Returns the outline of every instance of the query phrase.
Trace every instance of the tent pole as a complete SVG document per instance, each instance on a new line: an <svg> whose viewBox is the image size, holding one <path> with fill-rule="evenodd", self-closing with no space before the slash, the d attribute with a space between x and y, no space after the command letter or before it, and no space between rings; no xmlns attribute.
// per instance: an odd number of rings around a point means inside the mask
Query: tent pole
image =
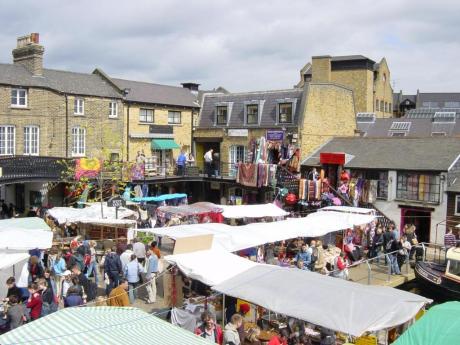
<svg viewBox="0 0 460 345"><path fill-rule="evenodd" d="M225 294L222 294L222 330L225 326Z"/></svg>

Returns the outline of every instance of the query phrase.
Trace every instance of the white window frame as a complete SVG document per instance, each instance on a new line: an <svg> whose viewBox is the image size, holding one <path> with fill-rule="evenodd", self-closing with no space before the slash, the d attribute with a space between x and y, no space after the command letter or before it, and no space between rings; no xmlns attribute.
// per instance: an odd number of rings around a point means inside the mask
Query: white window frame
<svg viewBox="0 0 460 345"><path fill-rule="evenodd" d="M258 103L250 103L245 105L246 113L245 124L249 126L255 126L259 124L260 120L260 104ZM248 120L250 115L253 116L257 116L256 121L254 122L249 123L249 121ZM249 109L251 108L256 108L257 110L256 114L249 114Z"/></svg>
<svg viewBox="0 0 460 345"><path fill-rule="evenodd" d="M148 108L140 108L139 111L139 121L140 123L144 123L153 124L154 122L154 109ZM141 112L143 111L143 110L151 112L151 121L148 121L146 116L144 121L142 118Z"/></svg>
<svg viewBox="0 0 460 345"><path fill-rule="evenodd" d="M11 91L11 107L18 108L26 108L28 105L28 90L23 88L12 88ZM13 97L13 93L17 93L16 94L14 97L15 99L16 97L16 103L13 103ZM19 95L20 92L24 92L24 96L23 97ZM23 99L24 99L24 104L20 104L20 100Z"/></svg>
<svg viewBox="0 0 460 345"><path fill-rule="evenodd" d="M40 130L38 126L32 125L30 126L25 126L24 129L24 155L38 156L39 155L40 141ZM36 131L36 133L32 132ZM34 139L34 135L36 136Z"/></svg>
<svg viewBox="0 0 460 345"><path fill-rule="evenodd" d="M16 139L15 134L16 136L15 126L11 125L1 125L0 127L0 156L16 155L15 154ZM12 134L12 139L7 137ZM8 133L10 129L11 131L12 132ZM4 135L2 139L1 135Z"/></svg>
<svg viewBox="0 0 460 345"><path fill-rule="evenodd" d="M285 101L287 102L282 102L278 103L278 109L277 120L279 124L293 124L294 112L294 106L293 102L291 102ZM291 109L290 121L281 121L281 115L283 115L281 112L281 108L286 105L290 105Z"/></svg>
<svg viewBox="0 0 460 345"><path fill-rule="evenodd" d="M241 159L243 163L246 161L247 155L247 150L246 146L242 145L231 145L229 148L229 168L230 176L236 176L237 170L236 164L238 163L238 158L242 158ZM241 156L241 152L238 152L239 148L241 150L242 147L243 153L242 151L243 157L239 157L237 156Z"/></svg>
<svg viewBox="0 0 460 345"><path fill-rule="evenodd" d="M111 101L109 104L109 118L117 118L118 116L118 105L117 101Z"/></svg>
<svg viewBox="0 0 460 345"><path fill-rule="evenodd" d="M182 114L181 111L174 111L170 110L169 112L168 110L168 124L175 125L183 123L181 121ZM179 122L176 121L178 115ZM171 121L171 117L172 119L174 121Z"/></svg>
<svg viewBox="0 0 460 345"><path fill-rule="evenodd" d="M75 98L74 101L74 114L77 115L84 115L84 109L85 103L83 98Z"/></svg>
<svg viewBox="0 0 460 345"><path fill-rule="evenodd" d="M86 129L82 127L73 127L72 130L72 150L71 155L74 157L84 157L86 154Z"/></svg>
<svg viewBox="0 0 460 345"><path fill-rule="evenodd" d="M456 212L459 210L460 202L460 195L456 195L455 198L455 202L454 215L459 216L460 216L460 212Z"/></svg>

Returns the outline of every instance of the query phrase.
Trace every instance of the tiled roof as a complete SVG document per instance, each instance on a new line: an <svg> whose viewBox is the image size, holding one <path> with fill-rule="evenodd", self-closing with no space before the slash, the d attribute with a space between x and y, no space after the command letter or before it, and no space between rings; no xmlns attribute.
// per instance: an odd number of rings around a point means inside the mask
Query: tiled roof
<svg viewBox="0 0 460 345"><path fill-rule="evenodd" d="M245 105L249 102L263 102L259 105L261 108L261 115L258 127L267 128L275 126L283 127L296 126L301 111L300 107L303 89L289 89L287 90L268 91L241 93L219 94L208 94L204 96L199 123L199 127L206 128L210 128L215 127L216 109L217 105L227 104L232 105L228 107L229 114L228 127L249 128L255 127L244 123L244 113ZM294 105L293 110L293 124L277 124L277 111L279 103L287 99L292 100Z"/></svg>
<svg viewBox="0 0 460 345"><path fill-rule="evenodd" d="M27 87L37 87L51 89L59 92L73 94L114 98L121 98L122 95L111 85L98 75L63 71L48 69L43 69L43 76L34 76L24 67L20 65L8 64L0 64L0 84Z"/></svg>
<svg viewBox="0 0 460 345"><path fill-rule="evenodd" d="M131 89L127 95L126 100L133 102L146 103L197 108L198 106L196 96L187 88L150 83L113 78L110 79L121 89Z"/></svg>
<svg viewBox="0 0 460 345"><path fill-rule="evenodd" d="M456 160L460 153L460 141L456 138L395 138L365 138L352 137L348 138L334 138L313 153L302 162L302 165L309 166L320 166L319 158L321 152L343 152L355 156L344 166L348 168L363 169L400 170L429 171L447 171L451 164Z"/></svg>

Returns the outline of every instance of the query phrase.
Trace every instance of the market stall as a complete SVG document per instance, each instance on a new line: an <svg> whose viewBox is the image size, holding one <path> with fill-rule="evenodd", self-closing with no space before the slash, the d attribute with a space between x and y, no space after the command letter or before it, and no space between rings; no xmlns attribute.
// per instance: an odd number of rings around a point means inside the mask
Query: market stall
<svg viewBox="0 0 460 345"><path fill-rule="evenodd" d="M186 204L177 206L161 206L156 209L156 216L160 223L167 226L183 224L187 224L210 223L210 222L221 223L223 220L222 214L223 210L221 206L208 202L199 202L189 205Z"/></svg>
<svg viewBox="0 0 460 345"><path fill-rule="evenodd" d="M210 344L206 340L136 308L126 307L104 307L66 308L20 327L0 336L1 345L24 344L32 344L36 345L55 344L79 345L84 344L90 345L109 344L143 344L149 340L162 345L191 344Z"/></svg>
<svg viewBox="0 0 460 345"><path fill-rule="evenodd" d="M245 218L254 218L275 217L275 218L288 216L290 214L271 202L266 204L252 205L229 205L231 206L224 205L220 206L223 210L223 216L226 218L238 219Z"/></svg>
<svg viewBox="0 0 460 345"><path fill-rule="evenodd" d="M30 217L28 218L17 218L2 220L0 220L0 251L10 250L19 251L25 251L36 248L43 249L47 249L51 247L52 243L53 233L50 228L41 218L35 217Z"/></svg>
<svg viewBox="0 0 460 345"><path fill-rule="evenodd" d="M211 288L216 291L236 298L240 298L280 314L287 315L306 322L357 337L365 333L388 329L411 320L424 306L432 301L424 297L407 292L388 287L363 285L306 271L261 264L255 266ZM279 289L272 288L275 283L281 284Z"/></svg>

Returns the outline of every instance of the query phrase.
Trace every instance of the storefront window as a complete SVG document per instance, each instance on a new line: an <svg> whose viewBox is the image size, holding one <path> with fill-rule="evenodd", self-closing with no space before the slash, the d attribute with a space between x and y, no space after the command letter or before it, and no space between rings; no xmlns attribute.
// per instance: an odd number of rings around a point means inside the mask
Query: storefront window
<svg viewBox="0 0 460 345"><path fill-rule="evenodd" d="M231 146L230 147L229 157L230 169L230 176L236 176L237 170L237 163L240 162L245 162L247 153L246 147L242 145L233 145Z"/></svg>
<svg viewBox="0 0 460 345"><path fill-rule="evenodd" d="M369 170L367 171L352 171L352 176L355 178L359 178L367 180L378 180L377 189L377 199L383 199L388 200L388 171L377 171Z"/></svg>
<svg viewBox="0 0 460 345"><path fill-rule="evenodd" d="M440 199L440 176L436 175L428 175L412 173L398 173L397 180L397 191L396 195L398 199L403 199L430 202L439 203Z"/></svg>

